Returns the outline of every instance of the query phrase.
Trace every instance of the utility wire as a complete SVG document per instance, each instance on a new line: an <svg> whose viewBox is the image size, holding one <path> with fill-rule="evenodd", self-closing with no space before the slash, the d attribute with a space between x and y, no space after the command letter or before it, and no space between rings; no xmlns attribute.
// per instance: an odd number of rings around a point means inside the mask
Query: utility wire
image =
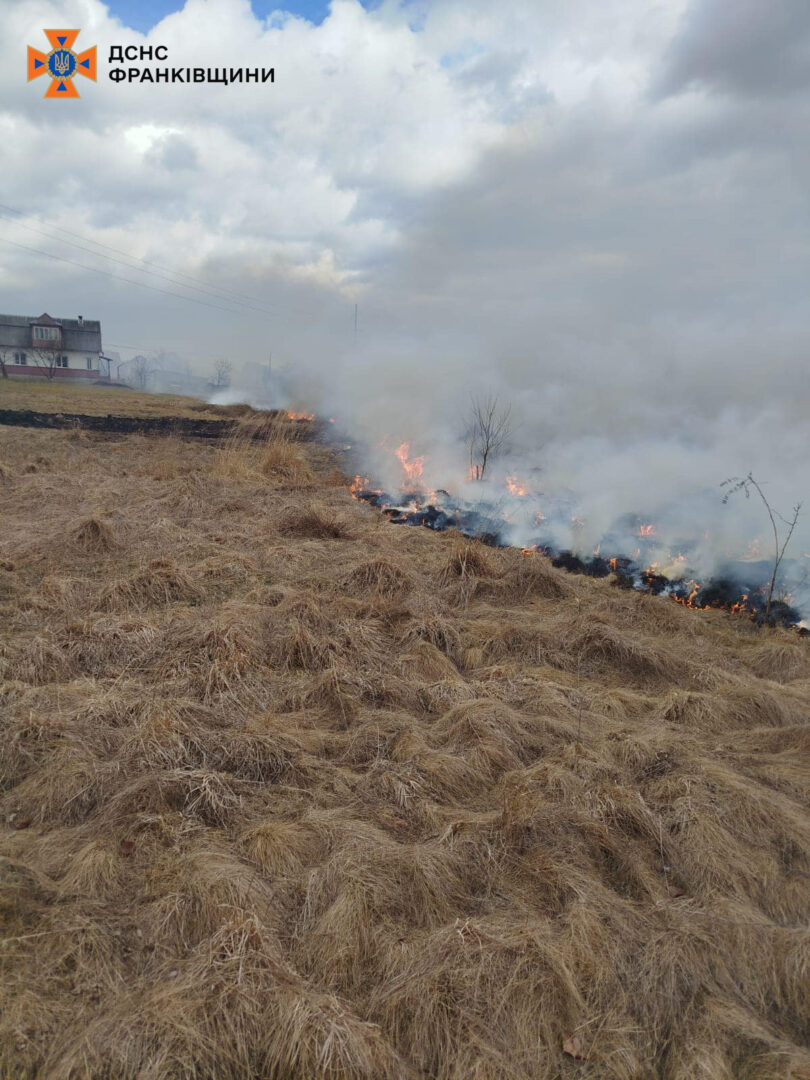
<svg viewBox="0 0 810 1080"><path fill-rule="evenodd" d="M105 341L104 348L119 349L129 350L137 353L148 354L155 354L159 352L162 347L141 345L135 346ZM195 357L199 360L206 360L206 362L212 362L223 358L222 353L214 354L210 354L203 356L195 350ZM128 363L130 360L122 360L121 363ZM168 349L164 351L171 353L173 351Z"/></svg>
<svg viewBox="0 0 810 1080"><path fill-rule="evenodd" d="M0 237L0 242L8 244L20 249L44 256L49 259L55 260L93 272L109 278L114 281L122 282L174 297L183 300L230 314L245 314L238 309L227 308L198 299L132 279L112 274L106 270L88 266L79 262L35 248L20 244L4 237Z"/></svg>
<svg viewBox="0 0 810 1080"><path fill-rule="evenodd" d="M178 270L174 270L161 264L137 258L122 250L48 223L48 228L63 234L126 257L126 258L161 270L165 270L177 277L185 277L200 284L209 290L213 287L202 279ZM221 293L223 298L229 295L241 302L264 304L261 299L218 286L214 287L215 291ZM31 217L22 211L0 203L0 211L5 216L12 214L18 217ZM17 223L34 231L38 231L31 226L27 226L18 221ZM102 257L100 253L92 252ZM175 284L183 284L181 281Z"/></svg>
<svg viewBox="0 0 810 1080"><path fill-rule="evenodd" d="M288 314L296 312L312 317L311 306L268 304L258 298L218 286L212 286L202 279L168 267L132 256L122 250L48 223L48 228L124 256L130 261L126 263L80 245L74 244L95 257L105 259L141 273L148 273L180 288L191 289L226 304L240 304L246 309L263 315L276 316L280 313ZM106 274L110 279L136 285L215 309L240 314L245 313L237 308L225 308L178 293L112 274ZM0 216L22 227L60 243L68 242L16 219L33 216L0 202ZM5 242L24 250L30 251L104 275L105 271L59 256L6 239ZM200 283L203 289L142 268L149 265L164 270L175 277L184 277Z"/></svg>
<svg viewBox="0 0 810 1080"><path fill-rule="evenodd" d="M107 345L113 348L121 348L135 351L152 352L158 351L156 346L146 346L140 345L136 346L110 342L106 342Z"/></svg>
<svg viewBox="0 0 810 1080"><path fill-rule="evenodd" d="M232 299L216 290L188 284L156 271L133 265L132 261L126 262L109 255L102 254L82 245L71 242L73 247L77 247L95 257L107 260L148 275L162 279L181 288L195 291L223 302L243 305L248 309L271 315L276 313L267 308L254 306L247 301L236 298ZM40 229L15 221L16 225L46 238L64 244L69 242ZM0 208L0 215L8 220L12 220Z"/></svg>

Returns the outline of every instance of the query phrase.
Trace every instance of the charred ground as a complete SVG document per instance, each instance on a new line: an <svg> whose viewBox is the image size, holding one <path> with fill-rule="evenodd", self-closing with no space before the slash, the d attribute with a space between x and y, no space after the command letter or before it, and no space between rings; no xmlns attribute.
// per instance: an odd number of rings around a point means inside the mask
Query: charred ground
<svg viewBox="0 0 810 1080"><path fill-rule="evenodd" d="M250 428L225 443L0 427L0 665L2 722L0 832L0 1075L58 1078L432 1077L444 1080L579 1077L677 1080L810 1077L809 665L806 639L718 611L699 611L555 569L542 556L486 547L455 534L398 528L352 495L329 449L294 439L301 426L274 420L261 443Z"/></svg>

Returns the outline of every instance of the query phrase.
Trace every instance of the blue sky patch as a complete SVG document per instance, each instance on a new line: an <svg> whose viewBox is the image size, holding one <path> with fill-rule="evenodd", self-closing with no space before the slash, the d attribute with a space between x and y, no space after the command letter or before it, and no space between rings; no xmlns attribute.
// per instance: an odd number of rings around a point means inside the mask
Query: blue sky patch
<svg viewBox="0 0 810 1080"><path fill-rule="evenodd" d="M185 0L107 0L110 12L127 26L142 33L146 33L166 16L183 9ZM272 11L280 9L305 18L317 25L325 19L329 12L329 0L251 0L253 11L258 18L266 18ZM368 8L376 6L376 3L365 1L363 6Z"/></svg>

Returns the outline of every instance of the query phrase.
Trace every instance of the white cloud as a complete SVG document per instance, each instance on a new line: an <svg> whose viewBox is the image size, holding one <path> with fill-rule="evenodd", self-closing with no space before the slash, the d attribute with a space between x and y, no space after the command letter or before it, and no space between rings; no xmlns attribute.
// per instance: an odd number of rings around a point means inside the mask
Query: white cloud
<svg viewBox="0 0 810 1080"><path fill-rule="evenodd" d="M188 271L207 257L237 257L318 266L331 259L336 269L329 281L351 280L366 257L375 257L398 236L397 203L423 196L462 177L500 130L485 100L460 87L395 5L369 15L356 0L334 0L331 15L318 27L297 18L256 20L247 0L189 0L182 11L168 16L146 37L121 27L97 0L44 6L32 0L16 0L3 11L3 86L10 162L7 201L106 242L122 243L135 255L177 262ZM80 87L82 103L43 103L39 84L24 85L18 77L22 41L39 41L43 19L50 25L82 23L81 45L99 44L99 83ZM171 67L275 67L276 85L141 85L109 82L107 58L111 45L165 45ZM46 162L59 142L58 185ZM193 223L200 243L188 249L188 224Z"/></svg>

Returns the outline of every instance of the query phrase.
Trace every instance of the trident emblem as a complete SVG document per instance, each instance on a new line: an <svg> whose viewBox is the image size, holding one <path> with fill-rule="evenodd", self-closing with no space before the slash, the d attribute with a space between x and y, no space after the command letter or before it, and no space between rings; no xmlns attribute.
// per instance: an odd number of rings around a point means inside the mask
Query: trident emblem
<svg viewBox="0 0 810 1080"><path fill-rule="evenodd" d="M58 75L63 76L69 74L71 63L71 55L63 51L54 53L53 60L53 64Z"/></svg>
<svg viewBox="0 0 810 1080"><path fill-rule="evenodd" d="M30 46L28 48L28 82L47 73L52 77L44 98L76 98L80 96L73 82L76 73L96 81L96 45L78 55L71 50L80 30L62 30L45 30L44 32L51 46L51 52L46 54Z"/></svg>

